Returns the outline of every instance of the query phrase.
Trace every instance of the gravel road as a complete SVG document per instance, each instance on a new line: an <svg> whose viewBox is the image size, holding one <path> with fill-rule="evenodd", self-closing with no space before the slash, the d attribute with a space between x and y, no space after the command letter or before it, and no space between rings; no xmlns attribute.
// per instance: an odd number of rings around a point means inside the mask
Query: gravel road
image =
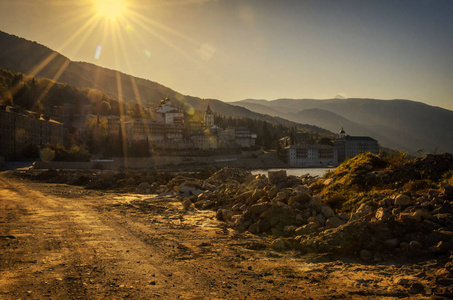
<svg viewBox="0 0 453 300"><path fill-rule="evenodd" d="M409 297L419 299L430 299L429 282L424 279L430 267L430 261L420 265L397 265L393 264L367 265L356 261L328 260L322 257L308 257L292 251L276 252L265 246L269 243L266 237L237 233L217 221L212 211L184 210L180 202L169 195L145 195L101 192L63 184L51 184L29 181L12 177L7 171L0 174L0 299L235 299L328 299L355 298L372 299ZM424 287L426 291L413 293L407 283L415 280Z"/></svg>

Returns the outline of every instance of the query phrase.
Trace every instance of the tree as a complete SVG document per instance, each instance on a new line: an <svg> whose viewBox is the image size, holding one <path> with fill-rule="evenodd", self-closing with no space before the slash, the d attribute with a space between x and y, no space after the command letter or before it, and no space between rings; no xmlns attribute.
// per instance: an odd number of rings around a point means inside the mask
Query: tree
<svg viewBox="0 0 453 300"><path fill-rule="evenodd" d="M105 148L107 144L108 131L107 126L107 119L97 116L96 118L92 118L87 121L87 130L89 134L89 141L88 145L89 145L92 153L99 153L106 149Z"/></svg>
<svg viewBox="0 0 453 300"><path fill-rule="evenodd" d="M332 139L325 137L323 138L322 138L318 140L318 144L321 145L334 146L334 144L332 140Z"/></svg>
<svg viewBox="0 0 453 300"><path fill-rule="evenodd" d="M270 149L272 146L273 139L268 127L268 125L266 121L265 120L262 126L262 146L266 149Z"/></svg>

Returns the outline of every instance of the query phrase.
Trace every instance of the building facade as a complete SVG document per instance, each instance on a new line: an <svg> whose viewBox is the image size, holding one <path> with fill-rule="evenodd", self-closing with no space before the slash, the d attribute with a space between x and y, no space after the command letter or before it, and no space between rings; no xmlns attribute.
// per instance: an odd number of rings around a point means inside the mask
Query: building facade
<svg viewBox="0 0 453 300"><path fill-rule="evenodd" d="M161 101L159 106L153 110L154 119L148 119L124 117L122 118L114 116L107 117L107 130L110 141L120 140L120 135L122 135L122 140L126 140L130 143L144 141L149 143L150 148L167 149L175 149L180 150L189 149L212 150L222 148L250 148L255 146L257 135L246 128L229 129L222 129L215 125L215 119L209 103L202 120L198 121L191 120L186 122L184 118L184 111L172 106L170 99L167 98Z"/></svg>
<svg viewBox="0 0 453 300"><path fill-rule="evenodd" d="M255 147L255 143L256 141L257 135L249 130L249 129L244 127L240 127L235 129L235 140L236 144L242 148L248 148Z"/></svg>
<svg viewBox="0 0 453 300"><path fill-rule="evenodd" d="M337 149L331 146L321 145L292 145L288 147L288 163L292 166L296 167L313 166L330 166L338 164L338 154Z"/></svg>
<svg viewBox="0 0 453 300"><path fill-rule="evenodd" d="M342 162L348 158L352 158L361 153L369 152L375 154L379 154L379 146L378 141L370 137L366 136L350 136L346 134L343 128L342 128L339 134L339 138L334 141L335 148L337 149L338 155L338 161Z"/></svg>
<svg viewBox="0 0 453 300"><path fill-rule="evenodd" d="M29 111L9 106L0 106L0 156L4 156L8 160L17 159L21 158L24 150L30 146L44 146L47 144L52 144L54 145L63 143L63 124L34 112Z"/></svg>

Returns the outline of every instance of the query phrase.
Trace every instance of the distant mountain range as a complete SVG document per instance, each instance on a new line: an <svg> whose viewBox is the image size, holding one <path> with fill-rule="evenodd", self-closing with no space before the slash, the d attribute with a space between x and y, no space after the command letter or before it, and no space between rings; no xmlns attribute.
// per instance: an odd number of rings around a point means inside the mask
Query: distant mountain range
<svg viewBox="0 0 453 300"><path fill-rule="evenodd" d="M349 98L351 99L329 99L325 100L305 99L279 99L270 101L264 100L248 99L232 103L257 112L283 118L296 122L312 124L338 133L343 126L347 134L370 136L378 140L381 145L393 149L407 150L411 155L422 148L425 152L448 152L453 153L453 111L440 108L409 100L385 100Z"/></svg>
<svg viewBox="0 0 453 300"><path fill-rule="evenodd" d="M325 135L333 135L328 130L307 124L302 125L282 118L265 115L237 106L214 99L202 99L195 97L183 95L158 83L129 75L123 73L84 62L75 62L43 45L0 31L0 67L15 72L19 72L39 77L48 78L80 88L94 88L102 91L114 99L118 99L118 86L121 86L122 96L123 101L130 103L140 103L144 106L157 106L162 99L169 97L182 107L189 107L199 111L204 111L209 103L212 110L228 117L232 116L263 120L287 126L298 126L309 132Z"/></svg>

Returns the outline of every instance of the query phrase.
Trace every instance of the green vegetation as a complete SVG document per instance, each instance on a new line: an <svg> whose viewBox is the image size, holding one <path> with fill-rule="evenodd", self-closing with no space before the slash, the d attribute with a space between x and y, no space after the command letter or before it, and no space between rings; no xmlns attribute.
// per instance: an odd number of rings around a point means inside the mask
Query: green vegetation
<svg viewBox="0 0 453 300"><path fill-rule="evenodd" d="M453 170L448 170L450 171L445 172L442 177L442 181L449 183L451 185L453 185Z"/></svg>
<svg viewBox="0 0 453 300"><path fill-rule="evenodd" d="M121 111L132 116L137 115L137 112L144 111L142 107L136 104L124 104L121 110L118 101L108 96L103 92L96 89L84 88L77 88L45 78L37 78L20 73L16 73L6 70L0 68L0 104L7 105L16 105L31 111L48 115L57 118L61 117L65 109L72 115L83 114L106 115L115 115L119 116Z"/></svg>
<svg viewBox="0 0 453 300"><path fill-rule="evenodd" d="M67 149L63 146L59 144L57 145L48 145L48 149L49 149L53 152L55 156L54 160L57 161L89 161L91 156L91 155L87 149L83 147L81 147L74 145Z"/></svg>
<svg viewBox="0 0 453 300"><path fill-rule="evenodd" d="M394 195L400 191L418 192L438 188L440 183L445 181L453 183L453 158L448 154L439 156L429 155L423 158L412 158L404 152L394 151L390 153L377 155L369 153L364 153L347 160L335 169L329 172L311 186L314 192L323 196L324 202L341 211L355 211L361 203ZM444 160L440 161L438 157Z"/></svg>

